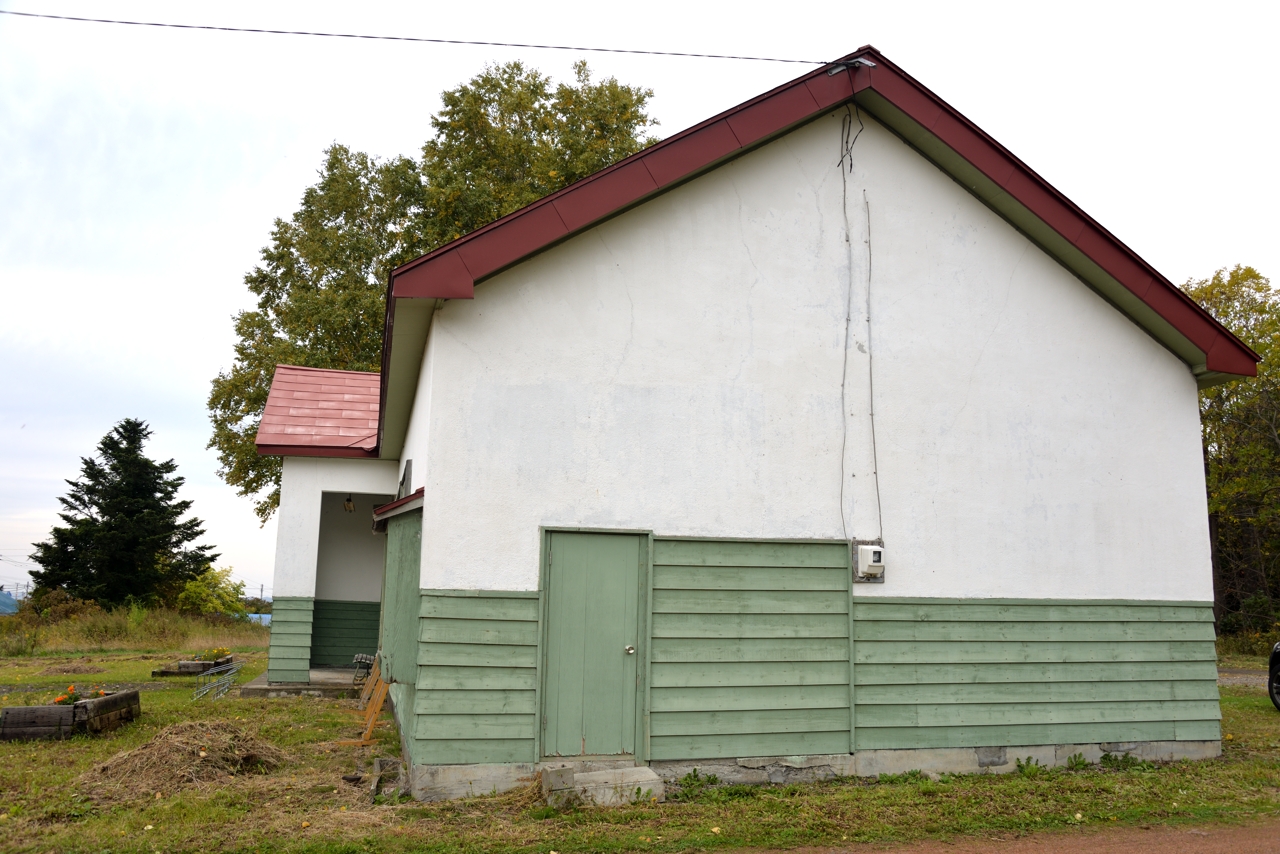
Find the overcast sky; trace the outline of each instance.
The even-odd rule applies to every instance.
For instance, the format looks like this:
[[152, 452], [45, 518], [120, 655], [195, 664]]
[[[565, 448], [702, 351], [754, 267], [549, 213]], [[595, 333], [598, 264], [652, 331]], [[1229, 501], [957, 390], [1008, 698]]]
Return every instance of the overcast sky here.
[[[211, 377], [232, 362], [232, 314], [253, 304], [243, 284], [276, 217], [288, 217], [317, 173], [323, 148], [335, 141], [382, 156], [418, 153], [442, 91], [468, 79], [489, 63], [520, 59], [560, 80], [585, 56], [597, 73], [652, 88], [663, 137], [805, 72], [804, 65], [188, 31], [0, 17], [0, 584], [25, 579], [25, 557], [56, 521], [57, 499], [101, 436], [123, 417], [145, 418], [154, 428], [151, 455], [176, 460], [208, 535], [239, 578], [270, 593], [275, 525], [259, 526], [250, 504], [217, 478], [204, 405]], [[829, 60], [870, 42], [994, 136], [1176, 283], [1240, 262], [1280, 277], [1276, 96], [1278, 3], [927, 3], [859, 4], [844, 2], [699, 4], [687, 2], [607, 3], [187, 2], [0, 2], [0, 9], [135, 20]]]

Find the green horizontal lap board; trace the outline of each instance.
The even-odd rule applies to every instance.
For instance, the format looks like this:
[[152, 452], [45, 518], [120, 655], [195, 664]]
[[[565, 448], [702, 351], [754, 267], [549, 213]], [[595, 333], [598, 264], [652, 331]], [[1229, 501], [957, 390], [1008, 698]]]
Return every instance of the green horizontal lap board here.
[[537, 655], [539, 601], [537, 592], [441, 591], [420, 590], [417, 614], [417, 681], [413, 707], [411, 753], [414, 764], [473, 764], [533, 761], [536, 719]]
[[417, 672], [420, 572], [422, 541], [422, 511], [415, 510], [388, 518], [381, 607], [377, 643], [381, 678], [388, 683], [394, 717], [401, 733], [411, 733], [415, 722], [412, 697], [416, 695]]
[[1216, 740], [1221, 736], [1211, 605], [1199, 602], [900, 599], [858, 598], [854, 601], [855, 742], [857, 749], [937, 748], [1173, 740]]
[[353, 602], [316, 599], [314, 603], [311, 639], [310, 662], [312, 666], [350, 666], [356, 654], [373, 654], [377, 652], [379, 643], [379, 625], [381, 605], [377, 602]]
[[[415, 685], [418, 653], [420, 569], [422, 544], [422, 514], [419, 509], [387, 519], [387, 538], [380, 629], [381, 672], [385, 681]], [[403, 728], [407, 722], [402, 719], [397, 722]]]
[[273, 601], [273, 616], [269, 649], [268, 682], [309, 682], [309, 672], [314, 601], [311, 597], [276, 597]]
[[843, 543], [803, 543], [654, 539], [650, 697], [650, 757], [655, 760], [703, 759], [847, 752], [849, 747], [849, 584], [848, 547]]

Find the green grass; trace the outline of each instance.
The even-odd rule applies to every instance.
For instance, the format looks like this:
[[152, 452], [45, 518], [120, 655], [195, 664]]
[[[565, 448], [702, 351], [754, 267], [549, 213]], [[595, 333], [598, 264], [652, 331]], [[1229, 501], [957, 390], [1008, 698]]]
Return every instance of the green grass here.
[[269, 628], [253, 623], [193, 616], [162, 608], [150, 609], [133, 606], [107, 611], [95, 608], [84, 614], [50, 623], [17, 616], [0, 616], [0, 659], [107, 651], [166, 652], [180, 650], [187, 654], [212, 647], [265, 647], [269, 641]]
[[[1008, 775], [927, 777], [910, 773], [876, 781], [853, 779], [789, 786], [695, 785], [670, 802], [611, 809], [548, 810], [530, 790], [440, 804], [371, 802], [365, 793], [343, 783], [339, 777], [373, 755], [398, 756], [398, 736], [389, 722], [378, 730], [379, 743], [373, 750], [334, 746], [334, 740], [355, 735], [357, 717], [347, 711], [353, 703], [312, 699], [190, 701], [191, 679], [143, 693], [144, 719], [105, 736], [50, 743], [0, 743], [0, 816], [0, 833], [6, 851], [59, 851], [486, 852], [677, 851], [798, 846], [1078, 831], [1082, 828], [1245, 821], [1280, 816], [1280, 716], [1259, 688], [1222, 688], [1224, 756], [1219, 760], [1066, 771], [1030, 766]], [[162, 792], [119, 807], [94, 804], [76, 780], [118, 751], [144, 744], [165, 725], [191, 719], [230, 719], [289, 752], [287, 764], [267, 775], [242, 774], [223, 783]], [[0, 662], [0, 685], [20, 682], [33, 694], [62, 690], [69, 679], [36, 675], [46, 659]], [[115, 681], [155, 681], [141, 675], [159, 662], [115, 653], [89, 656]], [[257, 649], [242, 676], [249, 679], [265, 666], [265, 650]]]
[[1264, 656], [1228, 653], [1218, 653], [1218, 666], [1224, 668], [1248, 669], [1264, 671], [1268, 669], [1269, 656]]

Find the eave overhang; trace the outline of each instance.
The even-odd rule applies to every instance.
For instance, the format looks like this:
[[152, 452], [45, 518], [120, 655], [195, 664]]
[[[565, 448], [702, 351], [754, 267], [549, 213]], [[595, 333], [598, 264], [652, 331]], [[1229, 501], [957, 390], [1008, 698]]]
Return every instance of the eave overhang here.
[[348, 448], [323, 447], [312, 445], [287, 445], [257, 444], [257, 452], [259, 456], [280, 456], [377, 459], [379, 455], [376, 450], [352, 447]]
[[477, 283], [850, 102], [880, 121], [1183, 360], [1203, 387], [1256, 373], [1259, 356], [1162, 275], [990, 136], [868, 45], [843, 58], [699, 124], [396, 269], [389, 276], [382, 372], [379, 449], [384, 458], [400, 455], [431, 318], [443, 299], [472, 299]]
[[373, 531], [382, 532], [386, 530], [386, 522], [390, 518], [410, 512], [421, 509], [424, 503], [425, 487], [421, 487], [409, 495], [373, 509]]

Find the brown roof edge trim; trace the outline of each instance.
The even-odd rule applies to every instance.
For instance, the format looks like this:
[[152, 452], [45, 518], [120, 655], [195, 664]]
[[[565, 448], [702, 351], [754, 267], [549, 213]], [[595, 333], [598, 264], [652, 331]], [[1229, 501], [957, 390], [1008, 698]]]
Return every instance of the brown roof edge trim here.
[[[1105, 271], [1206, 354], [1205, 371], [1252, 377], [1260, 357], [1145, 261], [981, 129], [869, 45], [697, 125], [390, 272], [383, 377], [387, 374], [395, 298], [465, 298], [473, 296], [475, 281], [518, 262], [555, 243], [778, 135], [791, 127], [851, 101], [855, 91], [872, 90], [966, 160]], [[383, 382], [381, 415], [386, 412], [387, 383]], [[868, 59], [875, 67], [849, 65], [857, 59]]]
[[1261, 357], [1152, 266], [992, 137], [873, 48], [867, 55], [877, 66], [863, 70], [873, 91], [897, 107], [1016, 199], [1198, 346], [1207, 353], [1207, 370], [1249, 376], [1256, 375], [1256, 364]]
[[[670, 188], [735, 155], [760, 145], [790, 126], [838, 106], [852, 96], [852, 82], [849, 73], [828, 74], [830, 67], [857, 58], [851, 55], [791, 81], [691, 127], [391, 271], [389, 294], [399, 298], [472, 298], [475, 282], [653, 195]], [[475, 271], [476, 243], [488, 244], [480, 251], [509, 256], [498, 263], [484, 263]]]
[[375, 521], [390, 515], [395, 515], [395, 511], [399, 510], [412, 502], [423, 499], [425, 492], [425, 487], [421, 487], [409, 495], [387, 504], [374, 508], [373, 514]]
[[265, 456], [327, 457], [332, 458], [377, 458], [377, 451], [353, 447], [330, 447], [311, 445], [258, 444], [257, 449], [258, 455]]
[[362, 371], [358, 371], [346, 369], [341, 369], [319, 368], [306, 366], [277, 363], [276, 368], [285, 368], [292, 371], [302, 371], [324, 373], [337, 373], [350, 374], [367, 377], [378, 376], [377, 372]]
[[381, 455], [385, 428], [389, 372], [395, 309], [395, 299], [393, 295], [394, 276], [388, 275], [385, 303], [384, 330], [384, 341], [381, 356], [380, 369], [379, 410], [378, 423], [373, 451], [376, 456]]

